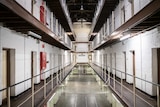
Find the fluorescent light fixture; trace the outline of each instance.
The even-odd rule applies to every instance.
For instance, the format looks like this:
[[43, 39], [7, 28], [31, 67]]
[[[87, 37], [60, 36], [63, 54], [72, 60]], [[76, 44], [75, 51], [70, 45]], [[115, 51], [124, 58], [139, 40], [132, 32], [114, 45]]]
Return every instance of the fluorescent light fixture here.
[[38, 39], [39, 39], [43, 38], [39, 35], [31, 31], [28, 31], [28, 35], [34, 37]]
[[120, 39], [120, 41], [124, 40], [130, 37], [131, 35], [129, 33], [128, 35], [122, 36]]
[[80, 10], [84, 10], [83, 6], [82, 4]]

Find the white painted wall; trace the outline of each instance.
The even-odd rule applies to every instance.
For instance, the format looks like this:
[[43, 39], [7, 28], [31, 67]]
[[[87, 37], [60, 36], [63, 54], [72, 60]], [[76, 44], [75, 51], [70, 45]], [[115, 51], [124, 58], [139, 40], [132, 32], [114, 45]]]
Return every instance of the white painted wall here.
[[[124, 72], [124, 53], [122, 52], [126, 52], [126, 65], [127, 73], [133, 75], [132, 59], [132, 55], [131, 51], [135, 51], [135, 68], [136, 72], [135, 76], [143, 79], [148, 81], [157, 83], [157, 72], [154, 65], [152, 64], [154, 60], [152, 59], [155, 52], [152, 52], [153, 48], [159, 48], [160, 46], [160, 27], [159, 27], [141, 34], [139, 34], [139, 35], [123, 41], [113, 45], [105, 48], [105, 52], [101, 50], [97, 51], [95, 51], [93, 55], [94, 55], [93, 59], [94, 63], [98, 62], [100, 66], [101, 64], [100, 57], [101, 53], [106, 54], [107, 54], [107, 66], [109, 67], [111, 66], [110, 62], [110, 54], [112, 54], [112, 67], [114, 68], [115, 66], [113, 65], [115, 62], [113, 61], [114, 59], [113, 54], [116, 53], [116, 64], [116, 69], [121, 71]], [[152, 85], [149, 83], [136, 79], [136, 87], [145, 92], [151, 95], [156, 95], [156, 88]], [[129, 83], [133, 83], [133, 78], [132, 78], [129, 76], [127, 76], [126, 81]], [[117, 77], [121, 77], [120, 73], [116, 72]], [[108, 67], [108, 71], [110, 72], [110, 70]], [[124, 79], [124, 74], [123, 77]]]
[[[11, 81], [15, 81], [15, 83], [14, 84], [22, 81], [31, 77], [31, 53], [32, 51], [36, 51], [37, 53], [37, 72], [34, 74], [36, 75], [40, 74], [40, 52], [42, 51], [47, 53], [47, 61], [49, 61], [49, 63], [47, 63], [47, 68], [44, 70], [46, 71], [50, 69], [51, 69], [50, 60], [51, 62], [50, 55], [51, 54], [55, 55], [54, 62], [54, 66], [57, 66], [62, 63], [62, 57], [58, 62], [58, 56], [62, 55], [62, 50], [56, 47], [50, 45], [41, 41], [37, 41], [37, 40], [22, 34], [8, 29], [1, 26], [0, 27], [0, 66], [0, 78], [2, 75], [2, 53], [2, 49], [4, 48], [15, 49], [15, 78], [11, 78]], [[15, 91], [13, 90], [11, 90], [11, 94], [12, 96], [16, 96], [23, 92], [29, 88], [31, 87], [31, 81], [29, 80], [16, 86], [15, 87]], [[69, 62], [70, 60], [70, 54], [68, 51], [67, 54], [65, 57], [66, 61], [64, 62]], [[36, 84], [40, 82], [40, 77], [38, 77], [34, 79]], [[47, 78], [50, 74], [50, 72], [47, 72], [44, 78]], [[0, 92], [0, 94], [0, 105], [1, 103], [1, 99], [2, 97]], [[42, 49], [42, 45], [43, 43], [45, 47], [43, 48]], [[1, 87], [1, 79], [0, 81], [0, 90], [2, 86]], [[56, 72], [56, 71], [57, 70], [53, 71]], [[13, 80], [14, 79], [16, 80]]]
[[21, 5], [23, 8], [24, 6], [24, 10], [25, 9], [29, 12], [31, 13], [31, 4], [32, 0], [14, 0]]
[[64, 65], [66, 66], [70, 64], [70, 63], [74, 61], [71, 60], [71, 55], [70, 51], [65, 50], [63, 56], [64, 54]]
[[88, 47], [88, 43], [76, 43], [76, 52], [88, 52], [89, 51]]
[[76, 62], [79, 63], [88, 63], [88, 53], [77, 53], [76, 56]]
[[85, 24], [85, 21], [82, 26], [80, 22], [77, 22], [73, 24], [73, 28], [75, 32], [76, 36], [76, 42], [88, 42], [88, 37], [90, 30], [91, 25], [89, 24]]

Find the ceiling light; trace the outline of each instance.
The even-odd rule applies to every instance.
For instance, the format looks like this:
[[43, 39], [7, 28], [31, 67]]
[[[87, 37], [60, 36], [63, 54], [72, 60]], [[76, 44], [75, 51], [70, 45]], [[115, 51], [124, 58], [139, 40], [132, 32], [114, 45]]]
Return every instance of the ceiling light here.
[[31, 31], [28, 31], [28, 35], [38, 39], [39, 39], [43, 38], [39, 35]]
[[83, 6], [82, 4], [80, 10], [84, 10]]

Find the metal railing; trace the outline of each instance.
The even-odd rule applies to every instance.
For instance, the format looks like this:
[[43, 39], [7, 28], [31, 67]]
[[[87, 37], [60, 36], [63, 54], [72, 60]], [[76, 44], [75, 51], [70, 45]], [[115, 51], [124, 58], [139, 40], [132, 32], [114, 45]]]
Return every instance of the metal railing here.
[[[129, 102], [132, 102], [129, 104], [128, 105], [135, 107], [137, 106], [136, 103], [136, 99], [138, 98], [145, 103], [150, 107], [160, 107], [160, 98], [159, 94], [160, 96], [159, 90], [160, 92], [160, 84], [159, 84], [152, 82], [146, 80], [135, 76], [135, 75], [130, 74], [114, 68], [112, 68], [106, 65], [102, 64], [95, 62], [97, 63], [92, 63], [94, 64], [102, 70], [100, 71], [97, 69], [93, 67], [93, 68], [100, 77], [105, 83], [109, 83], [108, 84], [117, 95], [127, 104], [126, 98], [126, 96], [124, 94], [124, 90], [126, 90], [133, 96], [133, 100]], [[152, 85], [152, 89], [154, 87], [156, 87], [156, 96], [153, 96], [156, 98], [151, 98], [153, 102], [154, 99], [156, 103], [152, 104], [150, 102], [150, 100], [139, 95], [136, 89], [136, 81], [138, 81], [138, 80], [143, 82], [147, 82], [145, 83]], [[131, 78], [132, 80], [131, 84], [129, 86], [133, 88], [131, 88], [127, 87], [124, 83], [124, 80], [127, 78]], [[120, 86], [120, 92], [116, 87], [116, 86], [120, 85], [118, 86]], [[143, 96], [146, 96], [144, 93]], [[110, 71], [114, 71], [114, 73], [112, 72]], [[119, 75], [116, 74], [119, 73]], [[126, 77], [123, 76], [126, 75]], [[126, 80], [125, 82], [127, 83]], [[99, 66], [100, 65], [102, 66]], [[130, 105], [131, 104], [133, 105]]]
[[[24, 80], [15, 84], [14, 84], [2, 89], [0, 89], [0, 93], [4, 91], [6, 91], [7, 97], [7, 107], [16, 106], [16, 107], [20, 107], [24, 105], [27, 101], [31, 100], [31, 103], [30, 103], [32, 107], [37, 106], [35, 103], [35, 98], [36, 94], [37, 94], [41, 91], [43, 90], [43, 98], [42, 98], [43, 100], [58, 86], [65, 78], [69, 73], [73, 67], [74, 65], [75, 64], [67, 63], [65, 64], [59, 65], [55, 67], [44, 72], [37, 75], [35, 75], [30, 78]], [[30, 80], [31, 82], [31, 93], [28, 93], [30, 94], [24, 97], [27, 97], [23, 99], [17, 106], [17, 104], [13, 105], [15, 104], [12, 105], [11, 98], [11, 89], [16, 86], [26, 82]], [[51, 72], [49, 76], [48, 77], [44, 77], [43, 82], [41, 79], [40, 84], [42, 81], [43, 85], [36, 89], [34, 81], [36, 77], [37, 78], [39, 76], [45, 75], [46, 73], [50, 72]], [[69, 67], [71, 64], [71, 69], [70, 69], [67, 71], [66, 69], [68, 65]], [[50, 89], [48, 93], [47, 90], [47, 89], [49, 85], [50, 87], [49, 87]], [[38, 105], [39, 105], [41, 101], [40, 101]], [[54, 77], [55, 72], [56, 74]], [[67, 65], [67, 66], [63, 66], [66, 65]], [[48, 80], [49, 77], [49, 82]], [[58, 72], [57, 70], [58, 68]], [[52, 84], [50, 85], [48, 84]], [[6, 104], [5, 105], [6, 107]]]

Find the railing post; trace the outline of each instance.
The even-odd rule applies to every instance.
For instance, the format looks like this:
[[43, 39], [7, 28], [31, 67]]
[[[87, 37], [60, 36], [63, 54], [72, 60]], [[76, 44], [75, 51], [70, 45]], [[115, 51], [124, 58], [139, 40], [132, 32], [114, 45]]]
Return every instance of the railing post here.
[[160, 107], [160, 97], [159, 94], [160, 96], [159, 90], [160, 92], [159, 87], [159, 85], [157, 85], [157, 107]]
[[123, 96], [123, 82], [122, 75], [122, 71], [121, 73], [121, 99]]
[[101, 56], [101, 62], [102, 60], [101, 64], [102, 70], [101, 75], [102, 79], [104, 79], [103, 76], [103, 53]]
[[65, 71], [65, 65], [64, 63], [63, 72], [64, 78], [66, 76]]
[[106, 65], [104, 65], [104, 71], [105, 77], [104, 78], [106, 83]]
[[136, 107], [136, 94], [135, 81], [135, 75], [133, 75], [133, 102], [134, 100], [133, 104], [134, 102], [134, 107]]
[[60, 75], [59, 80], [61, 83], [61, 76], [62, 78], [61, 73], [61, 64], [59, 67], [60, 74], [58, 75]]
[[113, 77], [114, 81], [113, 82], [114, 91], [116, 91], [115, 88], [115, 80], [116, 82], [115, 78], [115, 74], [114, 72]]
[[61, 56], [63, 56], [62, 60], [63, 59], [62, 65], [63, 71], [62, 70], [63, 74], [62, 72], [63, 76], [63, 79], [65, 77], [64, 72], [64, 55]]
[[110, 86], [110, 71], [108, 71], [108, 82]]
[[51, 90], [53, 90], [53, 69], [52, 67], [51, 74]]
[[10, 96], [10, 86], [8, 86], [7, 89], [7, 107], [11, 107]]
[[34, 77], [32, 72], [31, 84], [32, 86], [32, 107], [34, 107]]
[[58, 80], [59, 76], [58, 78], [58, 72], [57, 70], [56, 75], [57, 84], [58, 86], [58, 82], [59, 78]]
[[46, 98], [46, 74], [44, 72], [44, 98]]

